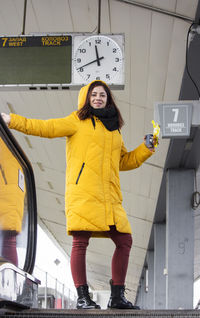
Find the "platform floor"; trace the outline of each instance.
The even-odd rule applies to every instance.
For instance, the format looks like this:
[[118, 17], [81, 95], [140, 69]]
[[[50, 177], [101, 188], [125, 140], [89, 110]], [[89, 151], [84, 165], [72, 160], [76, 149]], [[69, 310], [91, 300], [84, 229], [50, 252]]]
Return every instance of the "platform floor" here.
[[12, 311], [5, 309], [6, 310], [0, 309], [0, 318], [6, 317], [7, 318], [18, 318], [20, 317], [35, 318], [39, 317], [44, 318], [52, 318], [50, 317], [59, 318], [84, 317], [98, 317], [105, 318], [118, 317], [125, 318], [129, 317], [140, 318], [147, 318], [153, 317], [162, 318], [174, 318], [178, 317], [183, 318], [198, 317], [200, 318], [200, 310], [63, 310], [51, 309], [53, 310], [48, 309], [44, 310], [40, 309], [32, 309], [20, 311]]

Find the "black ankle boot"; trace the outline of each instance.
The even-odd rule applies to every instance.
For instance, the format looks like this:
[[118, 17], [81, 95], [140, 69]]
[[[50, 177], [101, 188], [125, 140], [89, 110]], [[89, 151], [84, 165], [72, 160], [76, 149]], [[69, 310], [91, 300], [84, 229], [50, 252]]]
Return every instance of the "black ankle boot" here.
[[82, 285], [77, 288], [78, 299], [77, 300], [77, 304], [76, 308], [79, 309], [101, 309], [101, 307], [95, 303], [95, 302], [91, 300], [88, 290], [88, 285]]
[[133, 309], [138, 310], [141, 308], [137, 306], [135, 306], [129, 301], [125, 298], [124, 294], [125, 290], [125, 286], [123, 285], [113, 285], [113, 281], [111, 280], [110, 279], [111, 291], [111, 295], [108, 304], [107, 308], [122, 309]]

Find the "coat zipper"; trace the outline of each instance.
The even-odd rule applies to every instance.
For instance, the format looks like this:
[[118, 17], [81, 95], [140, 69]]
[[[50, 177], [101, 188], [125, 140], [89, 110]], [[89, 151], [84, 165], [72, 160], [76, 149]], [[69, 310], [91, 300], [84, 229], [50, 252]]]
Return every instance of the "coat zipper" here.
[[76, 182], [77, 185], [82, 172], [85, 165], [85, 163], [83, 163], [78, 176]]
[[[85, 163], [84, 161], [82, 165], [79, 173], [76, 181], [76, 184], [78, 184], [79, 180], [80, 177], [82, 172], [85, 165]], [[94, 128], [95, 130], [95, 125], [96, 125], [94, 117], [92, 115], [91, 120]], [[88, 146], [86, 149], [86, 153], [88, 148]]]
[[7, 179], [6, 179], [4, 171], [0, 163], [0, 170], [2, 175], [3, 181], [4, 179], [5, 184], [7, 184]]

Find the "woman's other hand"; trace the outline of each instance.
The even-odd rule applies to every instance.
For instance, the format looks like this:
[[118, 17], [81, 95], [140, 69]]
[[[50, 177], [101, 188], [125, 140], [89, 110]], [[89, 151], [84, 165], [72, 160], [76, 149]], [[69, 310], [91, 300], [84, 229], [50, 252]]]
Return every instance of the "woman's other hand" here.
[[146, 146], [149, 150], [154, 151], [155, 141], [153, 135], [154, 134], [147, 134], [146, 136], [145, 134], [144, 141], [144, 142]]
[[3, 119], [7, 126], [10, 124], [11, 118], [9, 114], [1, 113], [1, 115]]

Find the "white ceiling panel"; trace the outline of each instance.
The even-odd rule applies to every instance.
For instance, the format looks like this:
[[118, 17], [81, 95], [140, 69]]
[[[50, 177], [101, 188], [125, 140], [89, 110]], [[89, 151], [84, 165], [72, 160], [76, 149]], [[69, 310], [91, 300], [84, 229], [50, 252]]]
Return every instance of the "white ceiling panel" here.
[[145, 249], [146, 248], [146, 244], [148, 244], [150, 232], [151, 232], [152, 222], [137, 218], [131, 217], [129, 215], [129, 219], [132, 227], [133, 237], [134, 244], [137, 246]]
[[41, 0], [43, 1], [36, 0], [27, 1], [27, 5], [26, 28], [26, 34], [33, 33], [42, 32], [46, 33], [65, 32], [73, 32], [73, 23], [70, 8], [67, 0], [59, 0], [59, 5], [57, 1], [51, 0]]
[[102, 13], [101, 18], [101, 28], [100, 30], [102, 34], [105, 33], [111, 33], [111, 22], [110, 18], [111, 14], [111, 7], [110, 0], [104, 0], [106, 1], [102, 1], [101, 8]]
[[172, 0], [167, 0], [163, 1], [157, 0], [153, 0], [152, 3], [153, 6], [156, 7], [161, 8], [159, 9], [167, 10], [173, 12], [175, 12], [176, 8], [176, 1]]
[[146, 98], [148, 81], [149, 63], [149, 53], [151, 41], [150, 42], [151, 36], [152, 12], [151, 11], [132, 6], [130, 7], [131, 17], [131, 35], [130, 39], [131, 51], [131, 63], [129, 64], [131, 69], [130, 78], [131, 91], [130, 98], [131, 96], [130, 103], [142, 107], [146, 107]]
[[124, 197], [124, 201], [128, 200], [128, 204], [127, 205], [129, 206], [128, 215], [130, 215], [137, 218], [146, 220], [151, 222], [153, 221], [156, 204], [154, 199], [153, 199], [139, 195], [130, 194], [130, 195], [127, 199], [127, 196]]
[[98, 19], [97, 20], [98, 12], [98, 1], [96, 0], [87, 0], [83, 1], [75, 0], [70, 0], [69, 3], [69, 7], [71, 11], [71, 16], [72, 16], [74, 32], [93, 32], [95, 31], [97, 27], [97, 23]]
[[57, 193], [59, 196], [64, 198], [65, 179], [65, 175], [64, 171], [55, 170], [51, 168], [51, 169], [45, 166], [36, 163], [36, 165], [34, 162], [33, 166], [37, 184], [39, 189], [43, 190], [44, 191], [46, 190], [52, 192], [52, 194]]
[[[40, 203], [38, 206], [40, 206], [40, 204], [45, 208], [45, 211], [42, 213], [46, 213], [46, 218], [48, 221], [48, 207], [50, 207], [50, 209], [53, 209], [59, 214], [63, 209], [64, 197], [59, 194], [51, 192], [48, 184], [47, 183], [46, 190], [40, 189], [38, 186], [37, 193], [37, 199]], [[40, 208], [39, 210], [39, 215], [43, 216], [42, 215], [40, 212]], [[66, 222], [62, 225], [65, 226]]]
[[[156, 198], [158, 198], [160, 188], [163, 172], [164, 171], [160, 168], [154, 167], [151, 168], [152, 172], [152, 177], [150, 183], [151, 183], [150, 188], [150, 192], [149, 197], [152, 199], [156, 200]], [[154, 181], [157, 180], [157, 182]]]
[[[48, 208], [41, 203], [41, 204], [38, 205], [38, 211], [40, 211], [40, 216], [43, 221], [47, 220], [46, 219], [47, 216], [49, 221], [53, 223], [61, 225], [62, 227], [64, 226], [66, 222], [65, 219], [65, 215], [64, 210], [60, 210], [53, 208], [55, 207], [50, 208], [48, 205]], [[47, 214], [48, 212], [48, 216]]]
[[[43, 223], [47, 228], [48, 230], [51, 234], [58, 242], [59, 244], [59, 241], [64, 242], [65, 242], [66, 238], [66, 228], [64, 224], [60, 224], [53, 222], [51, 222], [47, 219], [41, 219]], [[48, 212], [47, 210], [47, 214], [48, 216]]]
[[150, 190], [151, 184], [153, 177], [153, 171], [152, 167], [149, 167], [149, 165], [142, 165], [140, 168], [140, 172], [141, 172], [140, 176], [141, 180], [138, 190], [139, 194], [145, 197], [150, 197]]
[[[131, 6], [129, 5], [124, 4], [114, 0], [110, 0], [110, 23], [111, 27], [110, 32], [108, 29], [108, 32], [115, 33], [125, 33], [126, 38], [125, 45], [125, 75], [126, 73], [125, 80], [125, 89], [121, 91], [116, 92], [116, 97], [122, 101], [124, 101], [130, 103], [130, 61], [131, 57], [130, 44], [130, 40], [132, 35], [130, 26], [131, 22], [131, 18], [130, 13]], [[124, 21], [120, 24], [119, 21]]]
[[[169, 53], [171, 45], [171, 37], [173, 26], [174, 18], [168, 17], [161, 14], [154, 13], [152, 14], [151, 37], [151, 42], [149, 54], [149, 70], [148, 77], [147, 98], [147, 102], [146, 104], [147, 108], [153, 108], [154, 102], [156, 101], [163, 100], [164, 90], [165, 86], [166, 76], [168, 65]], [[162, 24], [162, 28], [158, 27]]]
[[89, 251], [95, 253], [97, 253], [99, 257], [104, 258], [104, 255], [111, 257], [112, 254], [109, 252], [112, 250], [114, 250], [114, 243], [109, 238], [109, 240], [105, 238], [100, 239], [96, 238], [91, 238], [89, 247]]
[[[137, 105], [131, 105], [130, 110], [130, 123], [131, 127], [130, 134], [131, 134], [130, 139], [131, 147], [136, 147], [143, 141], [144, 133], [144, 128], [145, 108]], [[151, 120], [149, 117], [149, 121], [151, 122]], [[145, 132], [148, 133], [150, 132]]]
[[141, 188], [141, 176], [142, 172], [141, 169], [134, 169], [134, 170], [129, 172], [131, 180], [131, 193], [138, 194], [136, 195], [141, 195], [139, 191], [139, 188]]
[[1, 34], [4, 35], [18, 35], [22, 33], [23, 19], [23, 14], [24, 0], [12, 1], [14, 0], [1, 0], [0, 3], [0, 9], [1, 7], [0, 14], [0, 26]]
[[178, 99], [181, 85], [184, 68], [185, 63], [186, 45], [186, 41], [187, 33], [189, 28], [189, 24], [183, 21], [177, 19], [177, 20], [174, 21], [174, 26], [172, 34], [170, 54], [169, 57], [168, 71], [166, 81], [166, 85], [163, 100], [169, 100], [173, 101]]
[[176, 3], [176, 12], [180, 14], [184, 15], [193, 19], [194, 19], [197, 6], [198, 2], [198, 0], [177, 0]]

